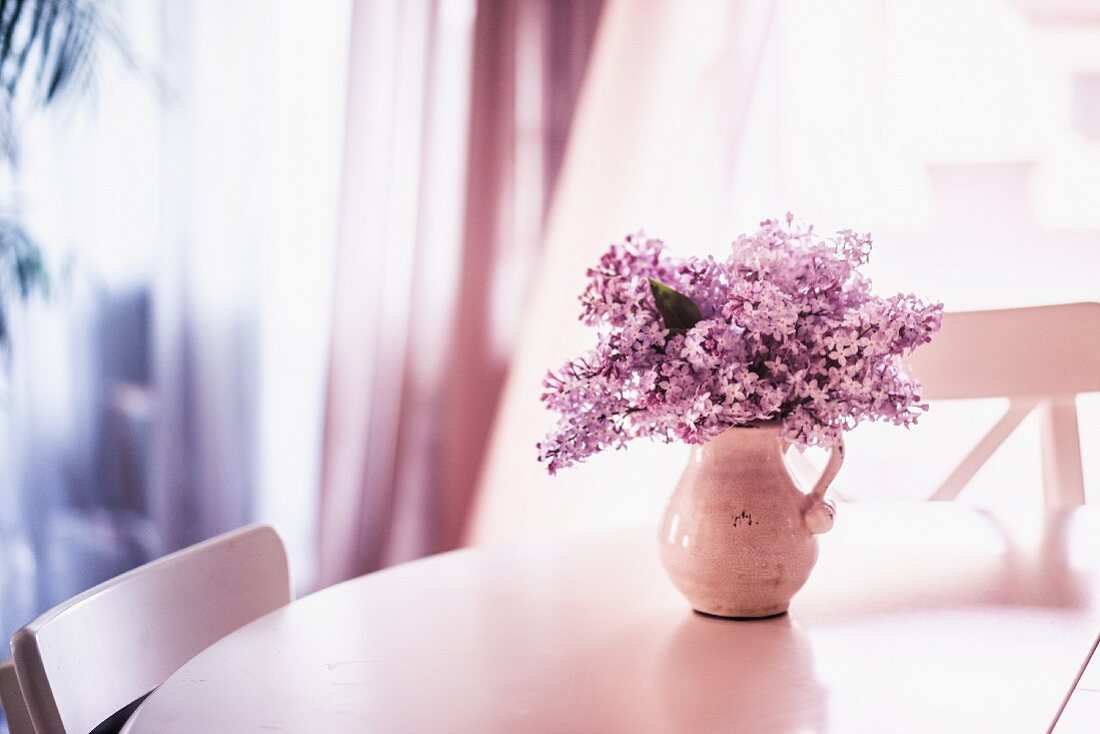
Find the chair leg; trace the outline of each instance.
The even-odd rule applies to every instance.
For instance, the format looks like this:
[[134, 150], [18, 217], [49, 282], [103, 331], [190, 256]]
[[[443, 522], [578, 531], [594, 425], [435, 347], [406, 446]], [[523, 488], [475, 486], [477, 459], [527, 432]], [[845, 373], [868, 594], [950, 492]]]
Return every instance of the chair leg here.
[[1085, 504], [1084, 484], [1077, 416], [1074, 395], [1046, 400], [1040, 408], [1044, 499], [1046, 506], [1052, 508]]
[[1022, 422], [1037, 405], [1034, 400], [1012, 399], [1006, 412], [963, 459], [933, 494], [929, 499], [937, 501], [948, 501], [956, 499], [965, 487], [1008, 437]]

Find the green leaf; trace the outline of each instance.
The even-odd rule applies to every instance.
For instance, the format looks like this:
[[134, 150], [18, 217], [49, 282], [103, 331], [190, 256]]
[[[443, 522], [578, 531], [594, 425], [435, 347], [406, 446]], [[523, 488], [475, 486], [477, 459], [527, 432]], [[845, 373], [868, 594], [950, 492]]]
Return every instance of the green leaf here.
[[649, 282], [656, 306], [670, 335], [684, 334], [698, 322], [702, 319], [702, 314], [697, 304], [688, 297], [665, 284], [651, 278]]
[[24, 301], [29, 298], [33, 290], [38, 289], [42, 291], [46, 290], [48, 280], [40, 251], [36, 248], [15, 259], [15, 266], [16, 278], [19, 285], [20, 296]]
[[0, 217], [0, 302], [9, 295], [3, 290], [10, 285], [17, 286], [17, 294], [20, 299], [27, 300], [35, 291], [44, 296], [48, 294], [49, 286], [49, 278], [41, 251], [23, 227], [18, 223], [6, 218]]

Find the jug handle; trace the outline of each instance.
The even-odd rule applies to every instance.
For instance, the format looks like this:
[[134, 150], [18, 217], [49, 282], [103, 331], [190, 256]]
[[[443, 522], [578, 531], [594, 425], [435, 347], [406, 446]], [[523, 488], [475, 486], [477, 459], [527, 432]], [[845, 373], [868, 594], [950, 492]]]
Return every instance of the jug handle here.
[[832, 528], [835, 516], [835, 504], [831, 501], [825, 499], [825, 493], [831, 483], [838, 473], [844, 461], [845, 450], [843, 438], [830, 450], [829, 458], [823, 472], [808, 495], [808, 499], [803, 512], [803, 518], [809, 530], [817, 535], [826, 532]]

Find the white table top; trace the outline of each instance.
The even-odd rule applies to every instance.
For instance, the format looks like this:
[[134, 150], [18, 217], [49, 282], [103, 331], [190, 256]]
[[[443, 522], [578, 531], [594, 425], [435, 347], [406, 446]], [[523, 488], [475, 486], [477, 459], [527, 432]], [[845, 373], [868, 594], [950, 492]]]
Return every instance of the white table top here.
[[691, 732], [1044, 732], [1053, 722], [1100, 631], [1100, 510], [1091, 507], [1045, 517], [1037, 510], [978, 511], [956, 503], [841, 506], [834, 530], [823, 537], [819, 565], [786, 616], [756, 621], [732, 621], [696, 616], [668, 582], [657, 559], [655, 533], [637, 530], [446, 554], [363, 577], [304, 598], [237, 631], [194, 658], [148, 698], [128, 724], [127, 734], [225, 733], [498, 732]]

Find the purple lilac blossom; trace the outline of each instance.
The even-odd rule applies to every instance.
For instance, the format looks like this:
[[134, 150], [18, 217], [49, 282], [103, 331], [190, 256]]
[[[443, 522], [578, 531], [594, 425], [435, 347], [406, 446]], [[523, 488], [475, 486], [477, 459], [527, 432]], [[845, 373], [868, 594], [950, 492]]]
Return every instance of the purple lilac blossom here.
[[[862, 420], [881, 420], [909, 427], [928, 406], [920, 398], [920, 385], [904, 371], [899, 358], [932, 339], [942, 323], [942, 306], [905, 293], [886, 298], [871, 294], [871, 283], [857, 269], [869, 259], [871, 236], [844, 229], [828, 240], [817, 236], [811, 227], [802, 228], [789, 213], [783, 220], [765, 220], [757, 232], [739, 236], [724, 263], [711, 258], [672, 258], [661, 241], [637, 233], [614, 245], [588, 273], [589, 283], [581, 298], [583, 323], [599, 329], [596, 347], [545, 376], [542, 401], [561, 418], [537, 449], [551, 474], [607, 448], [621, 448], [636, 437], [700, 444], [732, 427], [779, 419], [785, 439], [798, 444], [828, 447]], [[682, 335], [666, 328], [651, 291], [650, 278], [690, 297], [703, 317]]]

